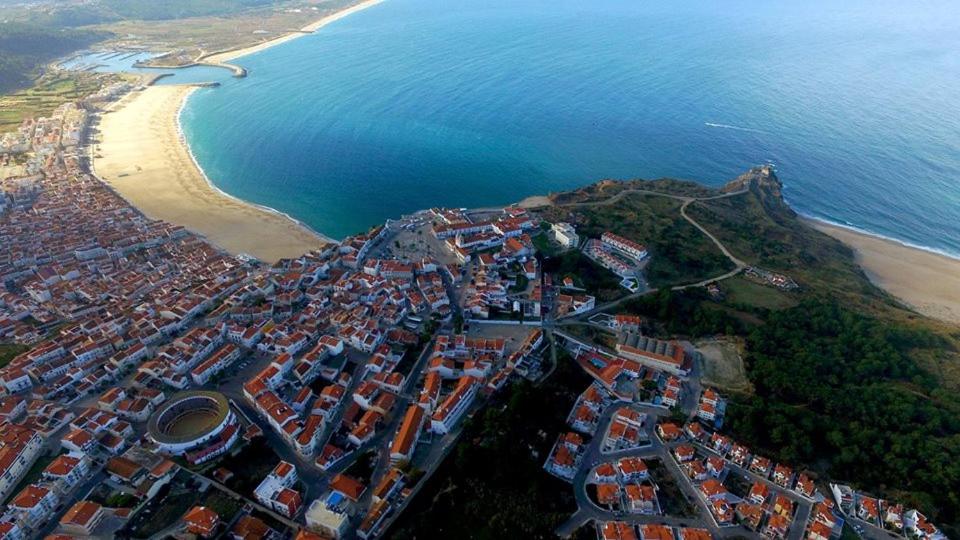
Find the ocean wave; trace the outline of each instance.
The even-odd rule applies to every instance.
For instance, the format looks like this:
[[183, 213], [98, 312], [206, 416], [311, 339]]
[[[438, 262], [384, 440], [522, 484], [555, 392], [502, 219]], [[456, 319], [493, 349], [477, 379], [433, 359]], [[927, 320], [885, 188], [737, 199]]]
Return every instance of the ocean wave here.
[[710, 127], [723, 129], [727, 129], [739, 131], [757, 133], [761, 133], [765, 134], [769, 132], [767, 132], [762, 130], [751, 128], [737, 126], [733, 125], [705, 122], [705, 126]]
[[916, 243], [864, 229], [846, 220], [840, 221], [804, 212], [798, 211], [797, 213], [804, 218], [824, 223], [833, 226], [844, 229], [863, 235], [894, 243], [906, 247], [930, 253], [954, 260], [960, 260], [960, 253], [930, 246]]
[[285, 212], [279, 210], [272, 207], [243, 199], [228, 193], [213, 183], [197, 159], [189, 142], [182, 125], [182, 117], [187, 106], [189, 99], [199, 87], [195, 86], [182, 100], [176, 114], [176, 126], [179, 138], [191, 159], [195, 167], [204, 179], [210, 188], [224, 197], [245, 205], [251, 206], [272, 214], [281, 216], [300, 226], [323, 240], [338, 243], [334, 238], [318, 231], [306, 223]]

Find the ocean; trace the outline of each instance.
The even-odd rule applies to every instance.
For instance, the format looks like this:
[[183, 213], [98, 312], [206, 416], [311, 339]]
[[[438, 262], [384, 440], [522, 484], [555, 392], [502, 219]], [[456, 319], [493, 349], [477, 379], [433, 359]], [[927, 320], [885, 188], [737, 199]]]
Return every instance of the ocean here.
[[250, 73], [244, 80], [220, 72], [221, 87], [195, 91], [184, 108], [180, 120], [193, 154], [214, 184], [232, 195], [288, 213], [329, 236], [340, 238], [410, 211], [433, 206], [476, 207], [511, 203], [532, 195], [570, 189], [605, 178], [686, 178], [718, 186], [757, 164], [773, 163], [785, 186], [785, 198], [800, 213], [960, 257], [960, 6], [954, 1], [815, 0], [772, 2], [765, 0], [592, 0], [390, 0], [337, 21], [316, 33], [236, 60]]

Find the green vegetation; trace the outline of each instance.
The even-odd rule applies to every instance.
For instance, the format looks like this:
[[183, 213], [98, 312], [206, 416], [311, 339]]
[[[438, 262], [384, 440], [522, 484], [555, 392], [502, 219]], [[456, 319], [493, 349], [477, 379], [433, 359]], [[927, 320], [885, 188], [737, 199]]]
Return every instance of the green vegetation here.
[[742, 276], [738, 276], [722, 282], [720, 286], [726, 297], [725, 303], [746, 309], [757, 308], [768, 310], [776, 310], [788, 308], [797, 304], [799, 295], [779, 290], [779, 289], [752, 281]]
[[680, 517], [694, 517], [698, 515], [695, 503], [688, 499], [676, 483], [674, 476], [667, 470], [665, 465], [659, 460], [648, 460], [648, 464], [651, 478], [658, 488], [657, 497], [664, 514]]
[[[749, 264], [789, 275], [807, 292], [830, 294], [871, 310], [882, 309], [883, 304], [889, 305], [889, 299], [883, 292], [871, 284], [855, 262], [850, 249], [838, 241], [807, 226], [782, 201], [762, 192], [696, 203], [688, 207], [687, 213], [714, 234], [735, 255]], [[763, 306], [772, 309], [778, 309], [787, 302], [782, 298], [785, 293], [778, 293], [771, 287], [768, 300], [759, 300], [759, 290], [748, 291], [734, 282], [730, 302], [741, 301], [751, 303], [768, 302], [776, 304]]]
[[645, 271], [646, 277], [651, 286], [657, 287], [694, 282], [722, 274], [734, 269], [733, 263], [722, 254], [710, 240], [705, 237], [692, 225], [682, 218], [678, 218], [660, 232], [647, 246], [652, 258]]
[[746, 362], [749, 377], [756, 390], [755, 397], [734, 402], [728, 412], [728, 426], [737, 438], [779, 460], [825, 472], [828, 476], [921, 508], [949, 534], [957, 532], [960, 504], [960, 402], [954, 392], [944, 389], [936, 378], [920, 369], [907, 353], [914, 350], [951, 348], [951, 344], [934, 333], [878, 320], [827, 301], [808, 300], [792, 309], [771, 313], [765, 324], [754, 329], [748, 337]]
[[542, 270], [558, 276], [572, 275], [576, 277], [575, 281], [577, 285], [585, 289], [588, 293], [596, 296], [599, 301], [607, 301], [624, 296], [625, 292], [619, 285], [620, 277], [592, 261], [580, 251], [568, 251], [559, 255], [542, 259]]
[[532, 241], [537, 252], [547, 257], [551, 257], [556, 255], [563, 251], [560, 246], [550, 240], [547, 233], [543, 233], [532, 236]]
[[20, 354], [29, 350], [29, 347], [25, 345], [9, 343], [0, 344], [0, 367], [4, 367], [14, 358]]
[[272, 0], [167, 0], [161, 3], [149, 0], [101, 0], [96, 2], [76, 3], [55, 6], [42, 10], [22, 10], [13, 14], [18, 20], [27, 20], [39, 26], [54, 28], [73, 28], [129, 20], [145, 21], [181, 19], [190, 17], [221, 16], [252, 8], [269, 6], [276, 3]]
[[0, 92], [7, 92], [16, 88], [26, 87], [30, 85], [40, 66], [57, 58], [88, 46], [105, 38], [105, 34], [87, 31], [69, 30], [24, 23], [0, 23]]
[[512, 386], [504, 396], [487, 405], [477, 417], [469, 421], [456, 447], [400, 517], [389, 536], [398, 539], [445, 537], [483, 539], [518, 538], [554, 538], [554, 529], [576, 509], [571, 486], [543, 472], [542, 466], [557, 436], [566, 430], [565, 417], [577, 396], [589, 383], [589, 379], [568, 356], [562, 355], [555, 373], [538, 388], [525, 381]]
[[220, 461], [219, 465], [234, 473], [234, 477], [227, 482], [227, 486], [241, 495], [251, 496], [257, 485], [276, 467], [280, 460], [263, 436], [246, 445], [237, 454], [229, 454]]
[[229, 14], [239, 10], [273, 4], [274, 0], [167, 0], [163, 2], [157, 2], [150, 0], [104, 0], [98, 4], [103, 18], [147, 20], [168, 20], [192, 17]]
[[556, 204], [563, 204], [604, 201], [615, 195], [628, 190], [643, 190], [680, 196], [703, 197], [717, 194], [714, 190], [696, 182], [664, 178], [666, 179], [647, 180], [639, 179], [622, 181], [604, 180], [573, 191], [565, 192], [551, 195], [551, 200]]
[[186, 477], [184, 473], [180, 473], [171, 483], [163, 486], [146, 507], [142, 508], [126, 526], [132, 536], [139, 538], [148, 538], [159, 533], [169, 526], [173, 524], [198, 501], [200, 495], [193, 479]]
[[240, 502], [216, 488], [210, 488], [206, 497], [202, 500], [201, 504], [208, 507], [214, 511], [219, 515], [222, 522], [229, 523], [240, 509]]
[[652, 288], [694, 282], [722, 274], [733, 269], [733, 265], [708, 238], [682, 217], [680, 213], [681, 202], [670, 198], [638, 194], [630, 194], [615, 202], [593, 206], [548, 207], [540, 212], [548, 221], [565, 221], [575, 224], [581, 237], [599, 238], [603, 232], [610, 231], [645, 245], [652, 256], [644, 272]]
[[114, 74], [83, 72], [61, 72], [57, 71], [41, 76], [27, 89], [0, 96], [0, 132], [14, 130], [25, 118], [47, 116], [57, 107], [67, 102], [79, 100], [97, 91], [107, 82], [120, 79], [120, 75]]
[[113, 493], [105, 499], [104, 505], [111, 508], [131, 508], [135, 506], [138, 501], [136, 497], [128, 493], [118, 492]]
[[622, 311], [658, 320], [652, 329], [652, 334], [660, 334], [664, 336], [674, 336], [678, 335], [695, 336], [722, 334], [732, 335], [742, 333], [746, 326], [743, 321], [709, 301], [707, 294], [703, 289], [698, 288], [681, 291], [675, 291], [668, 289], [661, 290], [654, 294], [646, 295], [624, 302], [621, 306]]
[[524, 273], [518, 273], [516, 277], [516, 281], [514, 285], [510, 286], [509, 291], [511, 293], [519, 293], [525, 291], [529, 283], [529, 280]]
[[377, 463], [379, 453], [375, 450], [369, 450], [356, 459], [344, 470], [344, 474], [352, 477], [360, 481], [365, 484], [369, 484], [372, 475]]

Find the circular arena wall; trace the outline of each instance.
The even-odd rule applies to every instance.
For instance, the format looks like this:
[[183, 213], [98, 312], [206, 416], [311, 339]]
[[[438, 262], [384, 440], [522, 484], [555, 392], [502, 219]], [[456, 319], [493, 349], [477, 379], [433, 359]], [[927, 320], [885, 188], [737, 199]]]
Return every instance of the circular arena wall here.
[[210, 391], [188, 391], [177, 393], [165, 402], [149, 419], [147, 427], [148, 437], [157, 444], [160, 451], [176, 455], [180, 455], [205, 443], [216, 437], [228, 425], [235, 420], [227, 399], [222, 393]]

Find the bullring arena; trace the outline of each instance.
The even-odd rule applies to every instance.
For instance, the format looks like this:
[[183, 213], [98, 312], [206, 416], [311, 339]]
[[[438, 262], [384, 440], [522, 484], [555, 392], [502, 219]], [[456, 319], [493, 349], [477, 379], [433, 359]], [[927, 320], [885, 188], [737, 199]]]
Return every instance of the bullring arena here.
[[215, 438], [228, 426], [236, 422], [234, 414], [230, 409], [229, 402], [223, 394], [210, 391], [188, 391], [175, 394], [154, 413], [149, 420], [147, 427], [147, 435], [158, 447], [161, 452], [177, 455], [181, 455]]

